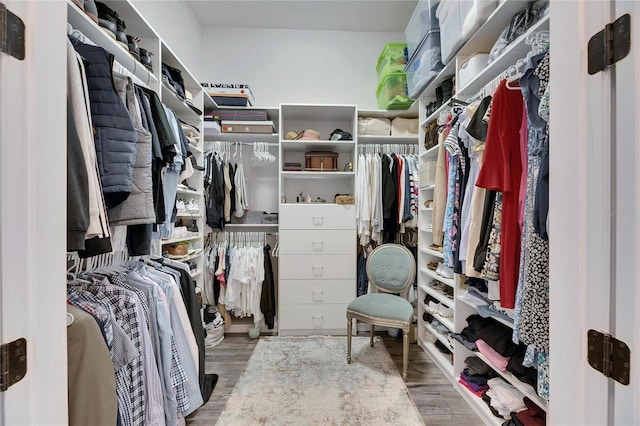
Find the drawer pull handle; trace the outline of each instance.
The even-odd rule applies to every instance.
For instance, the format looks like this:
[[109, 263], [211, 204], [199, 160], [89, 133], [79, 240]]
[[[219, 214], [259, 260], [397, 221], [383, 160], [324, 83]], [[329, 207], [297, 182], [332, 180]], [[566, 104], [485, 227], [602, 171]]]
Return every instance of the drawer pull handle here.
[[[324, 267], [322, 266], [312, 266], [312, 271], [314, 276], [318, 276], [323, 275]], [[317, 271], [319, 272], [316, 272]]]
[[314, 327], [321, 327], [323, 324], [323, 316], [312, 316], [312, 322]]
[[323, 225], [324, 221], [324, 217], [322, 216], [313, 216], [312, 220], [314, 225]]
[[312, 300], [314, 301], [321, 302], [323, 299], [323, 291], [312, 291]]
[[314, 241], [313, 243], [312, 241], [313, 250], [318, 251], [324, 250], [323, 249], [323, 241]]

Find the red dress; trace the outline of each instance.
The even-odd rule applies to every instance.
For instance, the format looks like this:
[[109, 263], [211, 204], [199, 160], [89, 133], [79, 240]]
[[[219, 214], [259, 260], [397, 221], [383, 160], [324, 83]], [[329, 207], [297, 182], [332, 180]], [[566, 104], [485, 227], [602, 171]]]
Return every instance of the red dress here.
[[484, 159], [476, 184], [477, 186], [503, 193], [503, 206], [500, 239], [501, 243], [499, 276], [500, 280], [500, 302], [502, 307], [509, 308], [514, 308], [519, 269], [521, 238], [519, 223], [519, 201], [520, 183], [522, 172], [520, 141], [520, 130], [523, 114], [524, 103], [521, 91], [508, 89], [505, 81], [502, 80], [493, 98], [488, 130]]

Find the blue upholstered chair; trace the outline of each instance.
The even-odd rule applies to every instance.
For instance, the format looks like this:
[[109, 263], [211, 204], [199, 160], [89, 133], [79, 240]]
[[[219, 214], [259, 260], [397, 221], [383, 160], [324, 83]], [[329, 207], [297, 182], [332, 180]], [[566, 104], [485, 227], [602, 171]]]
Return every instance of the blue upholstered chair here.
[[415, 271], [415, 260], [411, 252], [405, 246], [394, 244], [385, 244], [379, 246], [368, 255], [366, 266], [366, 272], [373, 292], [358, 297], [347, 306], [347, 363], [351, 363], [352, 324], [354, 319], [370, 324], [370, 346], [373, 346], [374, 338], [374, 326], [380, 326], [402, 329], [403, 333], [403, 366], [402, 377], [406, 380], [408, 359], [408, 338], [413, 316], [413, 307], [407, 300], [407, 296], [410, 286], [414, 283]]

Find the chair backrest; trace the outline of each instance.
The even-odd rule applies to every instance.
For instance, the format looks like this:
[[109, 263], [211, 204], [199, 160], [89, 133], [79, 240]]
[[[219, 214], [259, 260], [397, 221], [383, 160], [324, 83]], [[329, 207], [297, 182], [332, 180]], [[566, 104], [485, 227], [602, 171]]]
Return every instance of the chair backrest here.
[[384, 244], [379, 246], [370, 253], [367, 258], [366, 269], [367, 276], [373, 288], [374, 292], [379, 292], [399, 294], [401, 297], [406, 298], [411, 284], [413, 284], [415, 276], [415, 260], [412, 253], [404, 246], [396, 244]]

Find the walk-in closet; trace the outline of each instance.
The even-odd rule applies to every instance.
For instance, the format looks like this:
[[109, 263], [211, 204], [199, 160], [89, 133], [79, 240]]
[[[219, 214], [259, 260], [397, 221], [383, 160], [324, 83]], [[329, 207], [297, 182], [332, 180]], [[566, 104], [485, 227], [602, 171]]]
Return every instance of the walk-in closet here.
[[323, 424], [438, 425], [453, 424], [522, 425], [640, 425], [640, 313], [640, 174], [639, 81], [640, 3], [630, 0], [570, 1], [541, 0], [177, 1], [127, 0], [1, 1], [0, 9], [0, 425], [258, 425]]

